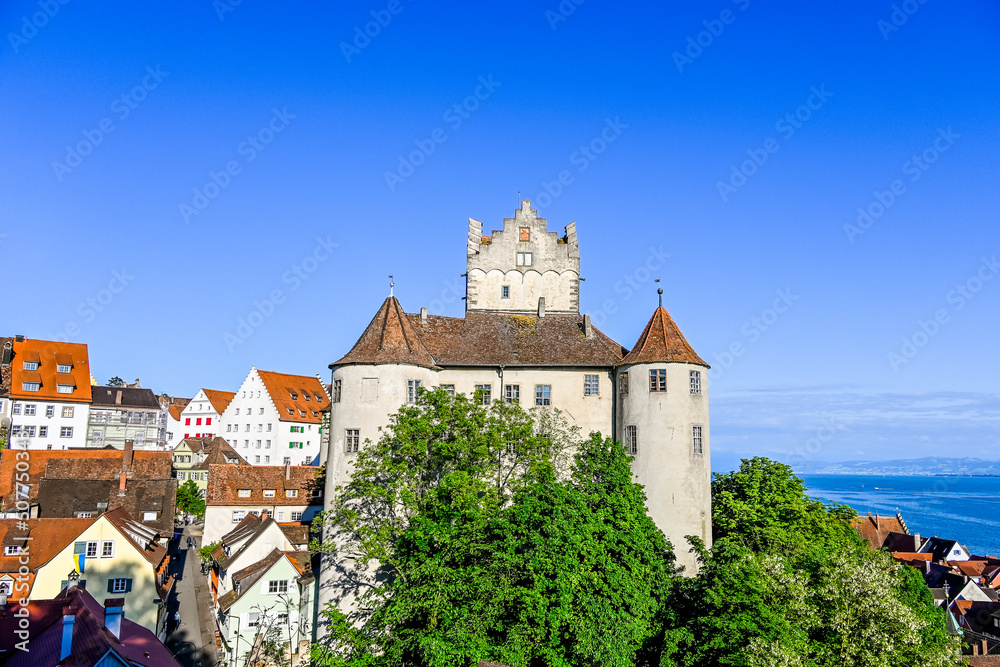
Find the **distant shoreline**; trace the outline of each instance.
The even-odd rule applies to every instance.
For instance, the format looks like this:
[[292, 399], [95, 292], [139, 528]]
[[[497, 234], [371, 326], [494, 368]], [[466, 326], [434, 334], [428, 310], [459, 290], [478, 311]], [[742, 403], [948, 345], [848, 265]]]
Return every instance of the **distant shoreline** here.
[[1000, 474], [954, 473], [934, 473], [930, 472], [914, 473], [887, 472], [799, 472], [795, 471], [794, 475], [816, 475], [839, 476], [890, 477], [950, 477], [973, 478], [999, 478]]

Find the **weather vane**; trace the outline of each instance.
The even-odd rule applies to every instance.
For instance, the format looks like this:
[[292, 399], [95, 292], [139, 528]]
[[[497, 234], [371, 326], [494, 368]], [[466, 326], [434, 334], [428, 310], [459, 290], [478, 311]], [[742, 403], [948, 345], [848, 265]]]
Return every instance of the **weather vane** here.
[[[662, 299], [663, 291], [662, 287], [657, 288], [657, 292], [659, 296], [659, 308], [662, 308]], [[661, 283], [661, 280], [662, 279], [659, 278], [655, 279], [656, 284], [657, 283]]]
[[388, 276], [390, 280], [390, 297], [394, 296], [393, 295], [393, 290], [394, 286], [393, 275], [389, 274], [391, 275]]

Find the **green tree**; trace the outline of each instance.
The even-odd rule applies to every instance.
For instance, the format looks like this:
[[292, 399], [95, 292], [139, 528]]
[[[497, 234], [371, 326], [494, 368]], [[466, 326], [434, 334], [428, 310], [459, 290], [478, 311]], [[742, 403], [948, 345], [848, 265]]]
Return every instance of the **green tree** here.
[[183, 484], [178, 487], [176, 495], [176, 507], [182, 511], [190, 513], [196, 516], [200, 519], [204, 519], [206, 504], [196, 483], [192, 480], [188, 480]]
[[199, 558], [202, 565], [209, 565], [212, 561], [212, 552], [219, 546], [220, 542], [217, 541], [203, 546], [199, 550]]
[[125, 384], [124, 380], [118, 376], [115, 376], [107, 381], [107, 386], [124, 386]]
[[945, 612], [936, 607], [919, 574], [863, 542], [850, 524], [855, 512], [844, 506], [824, 504], [807, 496], [804, 485], [787, 466], [762, 458], [744, 460], [739, 470], [713, 480], [713, 523], [716, 541], [711, 551], [702, 549], [703, 567], [697, 578], [679, 584], [670, 603], [684, 621], [665, 630], [662, 665], [721, 665], [762, 666], [778, 665], [879, 667], [900, 664], [917, 667], [956, 664], [958, 643], [945, 632]]
[[632, 665], [647, 652], [662, 628], [661, 601], [667, 596], [674, 571], [672, 549], [646, 513], [644, 492], [632, 480], [630, 461], [620, 446], [595, 434], [582, 443], [573, 441], [575, 432], [553, 416], [534, 417], [518, 406], [497, 402], [487, 409], [464, 397], [422, 392], [416, 405], [402, 408], [378, 443], [363, 448], [350, 483], [340, 492], [328, 517], [341, 539], [328, 547], [382, 564], [384, 577], [359, 594], [367, 615], [348, 618], [334, 608], [327, 609], [329, 643], [314, 650], [315, 662], [330, 665], [466, 665], [490, 658], [511, 665], [545, 664]]

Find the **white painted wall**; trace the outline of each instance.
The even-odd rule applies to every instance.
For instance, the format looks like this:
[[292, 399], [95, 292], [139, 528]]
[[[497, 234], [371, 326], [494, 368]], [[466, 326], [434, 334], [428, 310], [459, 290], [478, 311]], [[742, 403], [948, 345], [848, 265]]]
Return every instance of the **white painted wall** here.
[[[698, 535], [711, 547], [711, 484], [707, 368], [683, 363], [634, 364], [619, 370], [629, 373], [629, 393], [621, 398], [618, 438], [624, 443], [624, 433], [626, 425], [636, 425], [638, 429], [638, 451], [632, 465], [636, 480], [645, 487], [649, 514], [672, 543], [679, 564], [686, 566], [689, 576], [696, 572], [696, 562], [685, 539], [685, 535]], [[649, 392], [649, 373], [651, 369], [667, 369], [667, 392]], [[702, 454], [694, 453], [692, 432], [694, 424], [702, 426]], [[690, 390], [690, 371], [701, 372], [701, 394], [692, 394]]]
[[179, 421], [179, 431], [174, 433], [177, 442], [188, 437], [207, 437], [222, 436], [222, 422], [221, 417], [201, 388], [196, 395], [181, 413], [181, 417]]
[[[17, 400], [12, 402], [10, 416], [12, 420], [12, 448], [19, 449], [65, 449], [71, 447], [86, 447], [89, 410], [89, 404], [76, 402], [72, 403], [40, 400]], [[72, 428], [72, 435], [66, 438], [61, 435], [63, 427]], [[62, 417], [64, 407], [72, 408], [72, 417]], [[34, 437], [25, 437], [26, 427], [34, 427]], [[13, 435], [17, 426], [21, 427], [21, 436]], [[52, 407], [52, 416], [47, 416], [47, 407]], [[47, 432], [46, 436], [39, 435], [43, 426]]]

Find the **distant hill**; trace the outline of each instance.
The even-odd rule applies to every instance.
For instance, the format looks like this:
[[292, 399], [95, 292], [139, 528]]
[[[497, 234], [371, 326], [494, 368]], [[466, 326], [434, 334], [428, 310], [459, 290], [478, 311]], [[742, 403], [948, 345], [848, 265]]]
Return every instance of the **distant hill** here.
[[905, 459], [882, 461], [809, 462], [796, 463], [792, 466], [796, 473], [803, 474], [895, 475], [947, 475], [970, 476], [1000, 476], [1000, 461], [995, 461], [972, 458], [925, 457], [917, 459]]

